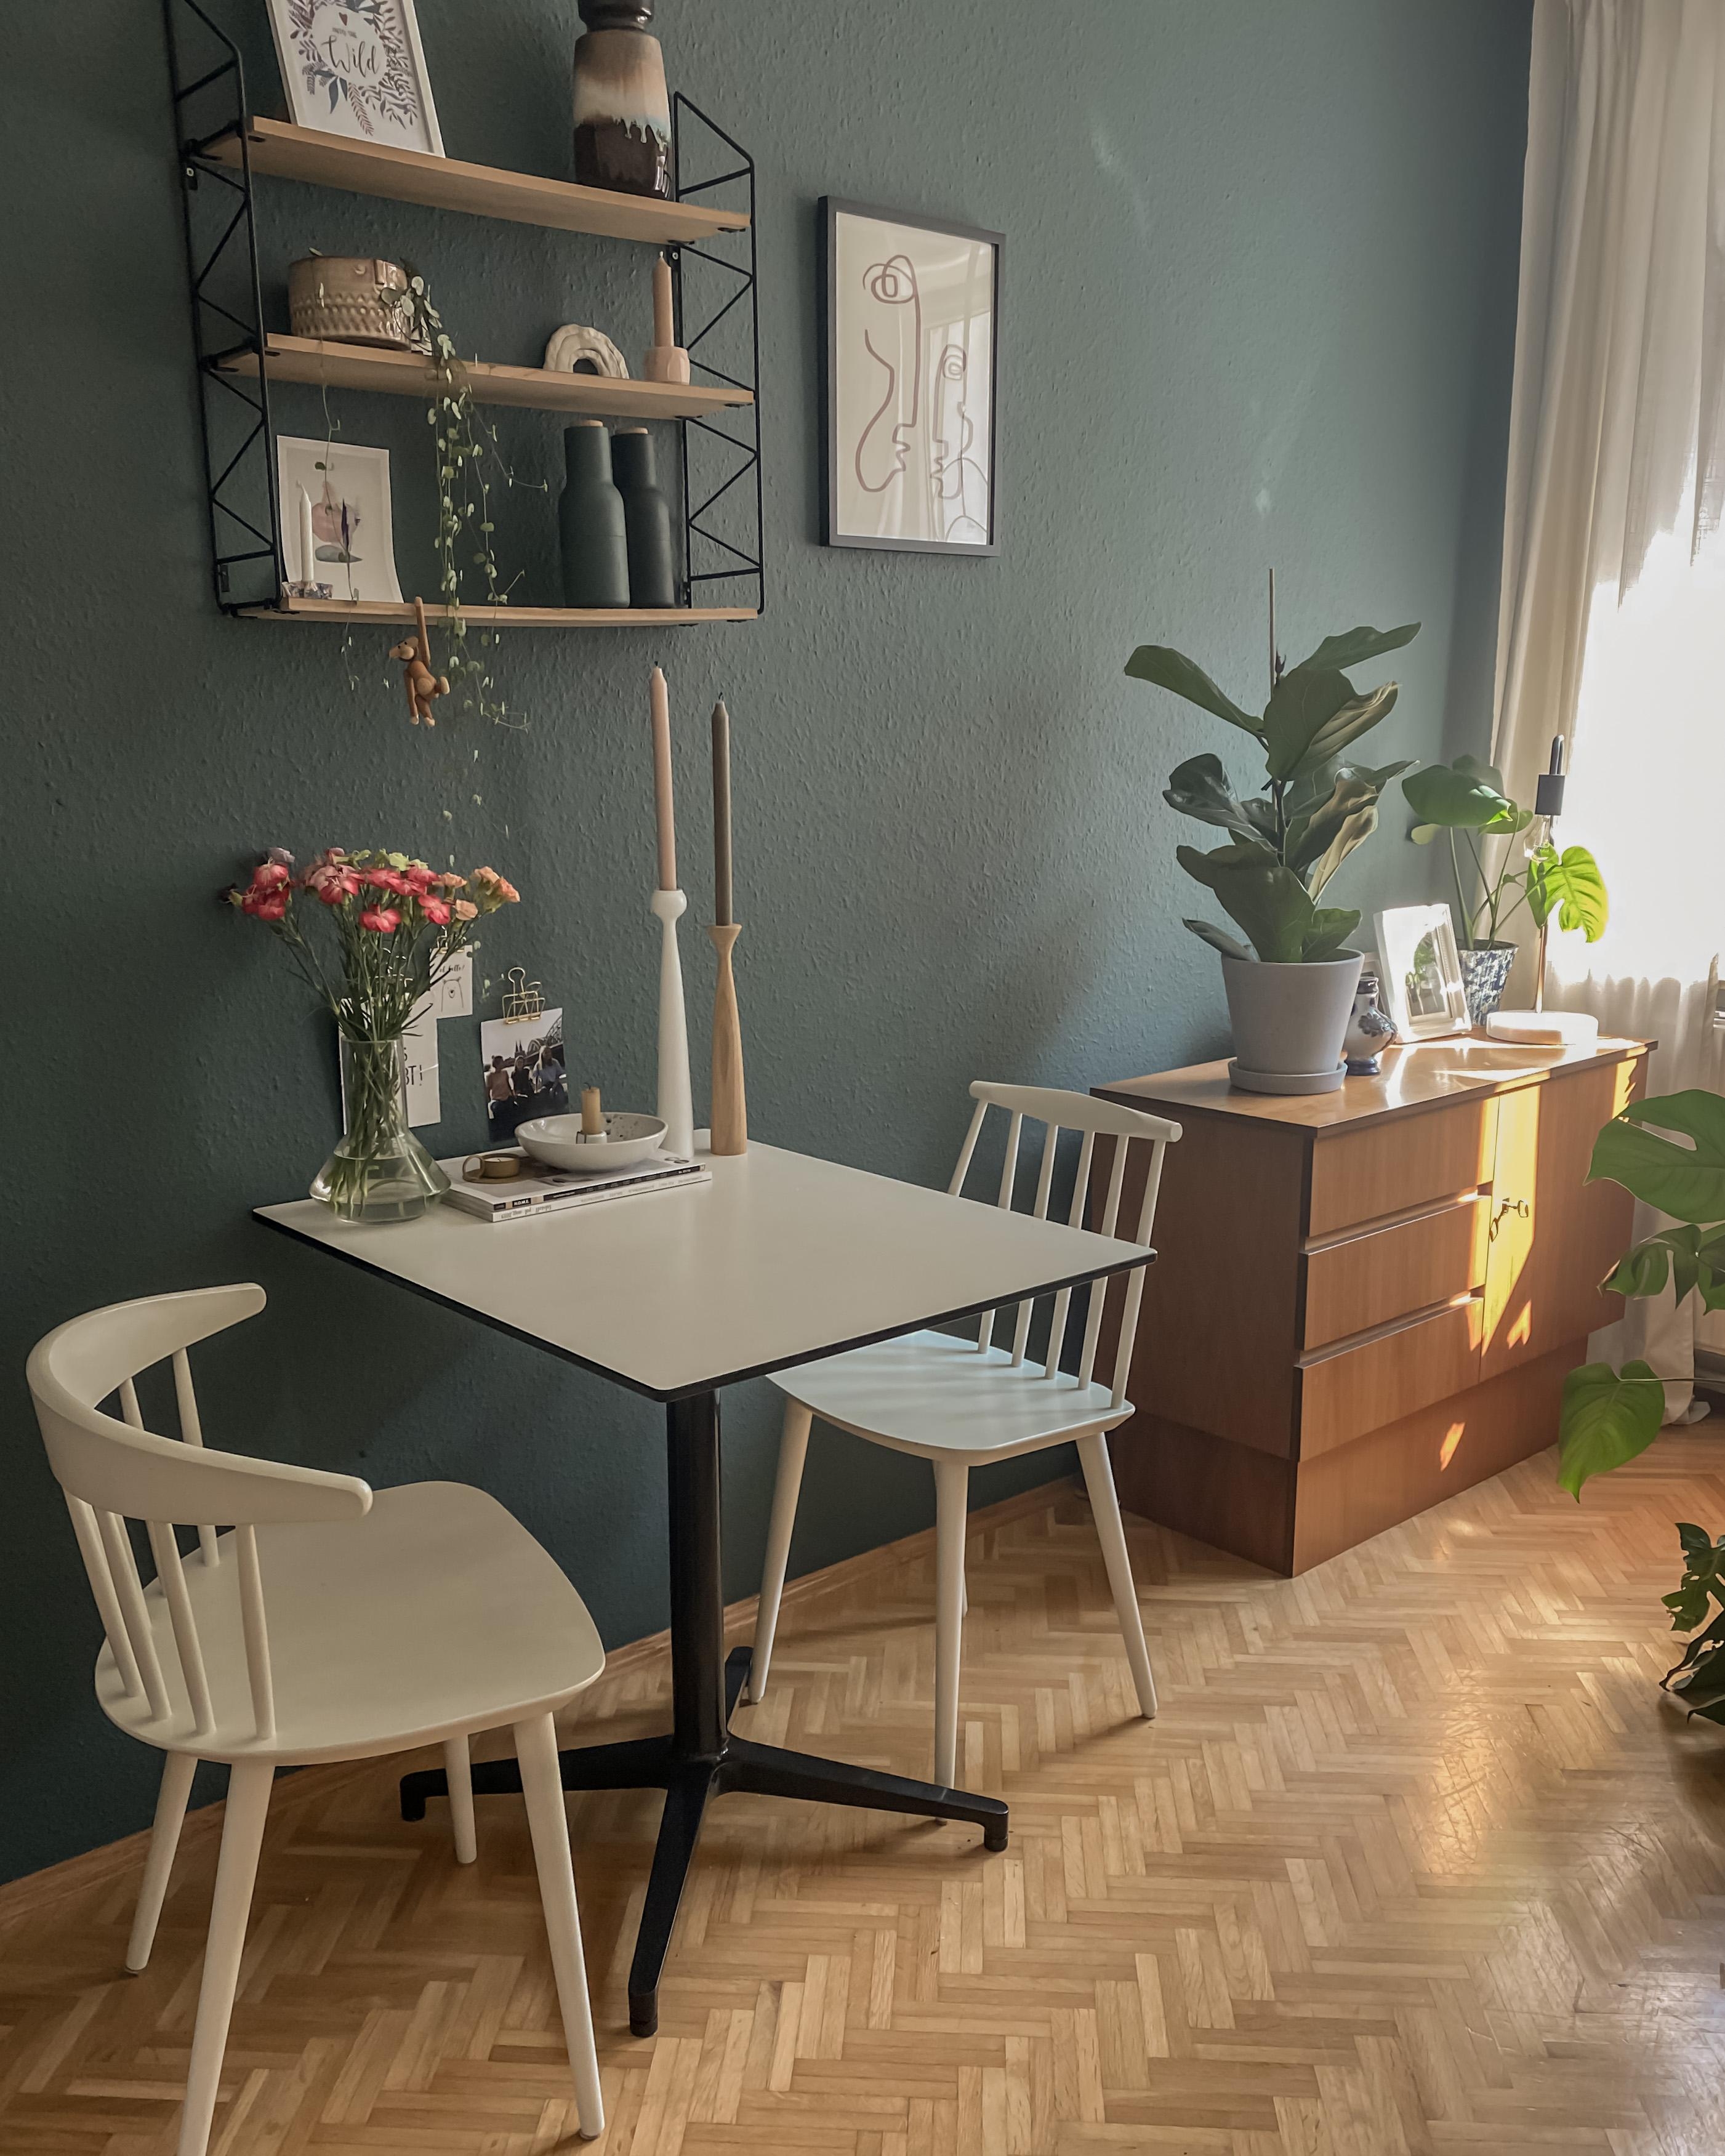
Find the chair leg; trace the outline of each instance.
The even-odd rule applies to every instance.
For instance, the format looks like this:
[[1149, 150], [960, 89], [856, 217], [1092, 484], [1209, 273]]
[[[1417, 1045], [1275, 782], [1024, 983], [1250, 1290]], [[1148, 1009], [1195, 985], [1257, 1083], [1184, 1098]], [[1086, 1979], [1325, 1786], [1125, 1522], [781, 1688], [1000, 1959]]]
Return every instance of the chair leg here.
[[465, 1734], [445, 1740], [443, 1746], [454, 1852], [458, 1863], [469, 1866], [476, 1861], [476, 1830], [468, 1738]]
[[750, 1671], [749, 1699], [758, 1703], [764, 1696], [778, 1616], [812, 1419], [812, 1410], [794, 1400], [787, 1400]]
[[166, 1753], [151, 1835], [124, 1965], [130, 1973], [141, 1974], [147, 1965], [170, 1879], [197, 1762], [192, 1754]]
[[937, 1501], [937, 1615], [934, 1783], [945, 1789], [955, 1786], [963, 1626], [965, 1604], [964, 1556], [968, 1514], [968, 1464], [959, 1460], [939, 1459], [934, 1462]]
[[232, 1766], [178, 2146], [178, 2156], [207, 2156], [273, 1776], [273, 1768], [269, 1762], [245, 1761]]
[[1096, 1433], [1080, 1440], [1077, 1448], [1103, 1555], [1106, 1569], [1142, 1714], [1147, 1719], [1157, 1716], [1158, 1703], [1147, 1649], [1104, 1434]]
[[570, 2064], [575, 2084], [579, 2130], [583, 2138], [593, 2139], [603, 2132], [605, 2121], [581, 1936], [566, 1811], [553, 1717], [547, 1714], [515, 1726], [514, 1735]]

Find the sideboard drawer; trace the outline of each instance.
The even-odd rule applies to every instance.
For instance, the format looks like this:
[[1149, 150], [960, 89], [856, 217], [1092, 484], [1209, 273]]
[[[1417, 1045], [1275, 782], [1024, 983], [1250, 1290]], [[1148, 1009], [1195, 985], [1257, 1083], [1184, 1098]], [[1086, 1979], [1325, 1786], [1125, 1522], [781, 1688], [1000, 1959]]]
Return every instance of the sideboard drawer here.
[[1306, 1255], [1304, 1347], [1312, 1349], [1440, 1303], [1484, 1284], [1491, 1206], [1476, 1197], [1400, 1224], [1356, 1235]]
[[1476, 1297], [1301, 1365], [1301, 1459], [1308, 1459], [1471, 1387], [1480, 1376], [1483, 1304]]
[[1317, 1138], [1313, 1146], [1308, 1231], [1314, 1237], [1476, 1188], [1491, 1178], [1495, 1136], [1495, 1101], [1474, 1098], [1416, 1114], [1365, 1122]]

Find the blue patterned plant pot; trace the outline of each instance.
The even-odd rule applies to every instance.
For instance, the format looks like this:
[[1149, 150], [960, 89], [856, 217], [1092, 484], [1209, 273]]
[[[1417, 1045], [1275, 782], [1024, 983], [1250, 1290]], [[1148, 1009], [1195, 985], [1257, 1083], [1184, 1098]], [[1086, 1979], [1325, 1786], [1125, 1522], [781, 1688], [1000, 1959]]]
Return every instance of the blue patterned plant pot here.
[[1473, 1026], [1482, 1027], [1489, 1015], [1500, 1007], [1517, 948], [1514, 944], [1496, 943], [1461, 950], [1460, 956], [1468, 1009]]

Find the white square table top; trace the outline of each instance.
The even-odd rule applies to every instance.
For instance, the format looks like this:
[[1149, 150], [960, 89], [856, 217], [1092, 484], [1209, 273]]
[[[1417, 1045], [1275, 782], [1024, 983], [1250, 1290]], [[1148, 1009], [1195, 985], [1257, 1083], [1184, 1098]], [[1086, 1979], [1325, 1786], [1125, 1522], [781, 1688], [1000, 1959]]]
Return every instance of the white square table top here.
[[372, 1227], [344, 1223], [313, 1199], [258, 1208], [254, 1218], [304, 1241], [659, 1400], [679, 1399], [990, 1307], [1132, 1268], [1154, 1255], [1147, 1248], [753, 1142], [743, 1156], [706, 1158], [713, 1182], [636, 1195], [506, 1224], [489, 1223], [444, 1204], [413, 1223]]

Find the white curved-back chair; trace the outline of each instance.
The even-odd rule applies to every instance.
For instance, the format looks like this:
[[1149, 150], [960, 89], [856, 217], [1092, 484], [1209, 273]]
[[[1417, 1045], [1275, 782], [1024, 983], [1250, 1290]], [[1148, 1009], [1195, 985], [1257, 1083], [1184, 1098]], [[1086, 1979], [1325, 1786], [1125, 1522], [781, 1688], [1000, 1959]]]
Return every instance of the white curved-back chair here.
[[[926, 1330], [780, 1373], [772, 1380], [788, 1395], [752, 1662], [750, 1699], [764, 1697], [811, 1423], [816, 1416], [855, 1435], [932, 1461], [937, 1496], [937, 1625], [934, 1781], [951, 1787], [956, 1773], [968, 1475], [971, 1468], [1067, 1442], [1076, 1444], [1140, 1708], [1147, 1718], [1157, 1712], [1153, 1681], [1107, 1452], [1105, 1435], [1133, 1412], [1125, 1393], [1144, 1284], [1142, 1267], [1126, 1284], [1111, 1387], [1093, 1380], [1106, 1301], [1104, 1282], [1093, 1286], [1076, 1372], [1060, 1369], [1071, 1290], [1055, 1295], [1043, 1363], [1028, 1358], [1034, 1299], [1017, 1305], [1010, 1348], [992, 1344], [997, 1312], [985, 1312], [975, 1338]], [[1181, 1136], [1178, 1124], [1076, 1092], [976, 1081], [969, 1089], [976, 1106], [949, 1191], [958, 1200], [990, 1106], [1010, 1116], [997, 1204], [1011, 1206], [1024, 1122], [1045, 1124], [1033, 1212], [1047, 1218], [1061, 1131], [1081, 1135], [1067, 1224], [1083, 1225], [1098, 1135], [1113, 1138], [1111, 1168], [1092, 1223], [1101, 1235], [1117, 1234], [1130, 1152], [1147, 1151], [1142, 1199], [1130, 1236], [1142, 1244], [1150, 1236], [1165, 1148]]]
[[[95, 1671], [98, 1702], [116, 1726], [166, 1753], [155, 1823], [126, 1962], [136, 1972], [147, 1962], [198, 1760], [227, 1763], [228, 1791], [178, 2146], [179, 2156], [204, 2156], [208, 2143], [273, 1775], [276, 1766], [359, 1759], [442, 1742], [454, 1800], [458, 1852], [472, 1861], [472, 1820], [466, 1739], [473, 1731], [511, 1725], [517, 1751], [583, 2136], [597, 2136], [603, 2115], [552, 1715], [601, 1673], [604, 1653], [585, 1605], [547, 1552], [488, 1494], [459, 1484], [424, 1483], [377, 1492], [354, 1477], [203, 1449], [187, 1348], [263, 1309], [263, 1289], [249, 1284], [157, 1296], [94, 1311], [54, 1330], [31, 1353], [27, 1374], [52, 1469], [61, 1485], [107, 1639]], [[145, 1430], [134, 1378], [172, 1358], [180, 1439]], [[127, 1520], [145, 1523], [157, 1577], [141, 1584]], [[197, 1523], [198, 1549], [182, 1558], [175, 1526]], [[100, 1404], [118, 1391], [122, 1420]]]

